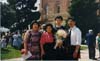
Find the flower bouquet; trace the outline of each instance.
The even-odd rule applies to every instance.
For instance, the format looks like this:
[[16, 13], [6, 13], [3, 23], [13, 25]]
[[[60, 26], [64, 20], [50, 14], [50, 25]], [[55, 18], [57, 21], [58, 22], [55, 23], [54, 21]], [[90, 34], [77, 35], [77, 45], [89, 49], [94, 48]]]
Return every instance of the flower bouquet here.
[[59, 48], [63, 47], [63, 39], [67, 37], [67, 32], [65, 30], [59, 29], [61, 30], [58, 30], [56, 34], [56, 40], [57, 38], [56, 42], [56, 46], [55, 44], [54, 49], [56, 49], [58, 47]]

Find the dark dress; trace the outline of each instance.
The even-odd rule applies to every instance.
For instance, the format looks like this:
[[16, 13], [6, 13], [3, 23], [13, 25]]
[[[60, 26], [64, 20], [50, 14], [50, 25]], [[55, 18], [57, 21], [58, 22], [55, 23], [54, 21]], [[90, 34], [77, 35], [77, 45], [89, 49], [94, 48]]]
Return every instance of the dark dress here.
[[35, 32], [31, 30], [32, 31], [28, 31], [26, 35], [27, 36], [26, 40], [27, 40], [28, 47], [27, 45], [28, 51], [30, 51], [32, 55], [32, 56], [26, 60], [40, 60], [40, 41], [41, 33], [39, 32]]
[[[66, 54], [67, 56], [65, 48], [56, 48], [55, 53], [55, 59], [58, 60], [66, 60]], [[64, 26], [60, 26], [62, 27], [55, 27], [55, 29], [56, 33], [59, 29], [61, 29], [65, 30]]]

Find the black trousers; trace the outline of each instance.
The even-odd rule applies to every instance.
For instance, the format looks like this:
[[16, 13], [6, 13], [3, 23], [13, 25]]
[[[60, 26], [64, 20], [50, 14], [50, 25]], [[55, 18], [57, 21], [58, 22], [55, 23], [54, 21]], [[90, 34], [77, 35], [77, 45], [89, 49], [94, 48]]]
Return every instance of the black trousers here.
[[95, 57], [95, 46], [88, 46], [89, 58], [90, 59], [94, 59]]
[[80, 48], [77, 55], [77, 58], [74, 58], [73, 56], [76, 46], [68, 46], [66, 49], [67, 55], [66, 53], [67, 57], [67, 60], [71, 60], [78, 61], [78, 60], [80, 57]]

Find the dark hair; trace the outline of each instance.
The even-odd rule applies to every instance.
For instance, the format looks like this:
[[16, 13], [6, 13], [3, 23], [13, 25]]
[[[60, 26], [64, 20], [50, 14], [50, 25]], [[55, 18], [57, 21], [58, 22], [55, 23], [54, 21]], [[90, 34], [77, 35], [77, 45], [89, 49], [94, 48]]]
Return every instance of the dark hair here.
[[70, 17], [67, 19], [68, 21], [71, 20], [73, 21], [76, 22], [75, 19], [76, 18]]
[[57, 16], [56, 18], [55, 16], [55, 21], [57, 19], [61, 19], [63, 22], [63, 17], [61, 16]]
[[54, 29], [53, 25], [49, 23], [50, 24], [46, 24], [44, 28], [45, 32], [47, 28], [49, 25], [52, 29], [53, 34], [54, 33]]
[[32, 30], [33, 25], [36, 24], [40, 27], [40, 26], [39, 22], [35, 21], [33, 21], [30, 26]]
[[18, 34], [17, 30], [15, 33], [16, 34]]

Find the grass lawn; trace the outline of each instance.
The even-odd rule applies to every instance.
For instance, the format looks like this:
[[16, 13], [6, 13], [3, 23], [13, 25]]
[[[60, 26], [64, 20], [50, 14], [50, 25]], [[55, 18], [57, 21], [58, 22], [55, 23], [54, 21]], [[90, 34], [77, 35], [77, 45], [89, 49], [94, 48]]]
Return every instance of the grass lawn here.
[[1, 59], [3, 60], [4, 59], [8, 59], [21, 57], [20, 51], [15, 49], [9, 45], [8, 44], [7, 48], [3, 49], [1, 49]]
[[81, 45], [81, 48], [79, 49], [84, 50], [88, 48], [86, 45], [85, 45]]

